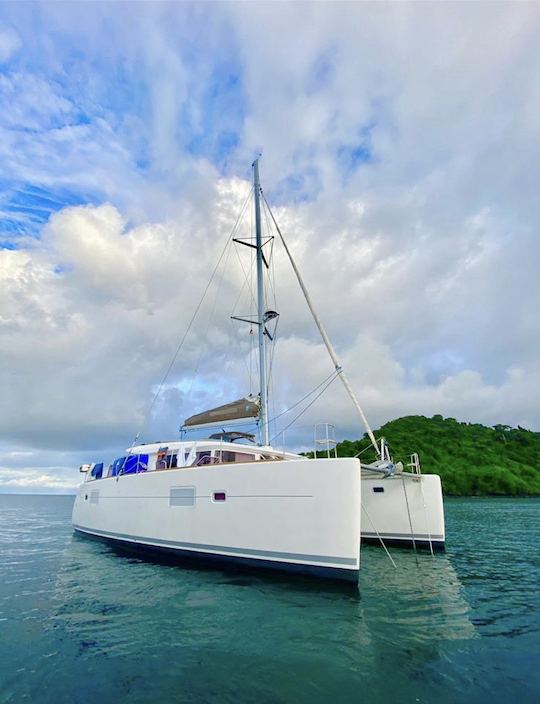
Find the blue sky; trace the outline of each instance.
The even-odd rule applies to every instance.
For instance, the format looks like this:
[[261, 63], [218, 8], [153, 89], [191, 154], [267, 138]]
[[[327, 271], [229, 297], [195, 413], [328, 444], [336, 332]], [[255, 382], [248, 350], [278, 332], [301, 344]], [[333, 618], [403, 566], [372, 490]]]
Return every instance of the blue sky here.
[[[73, 487], [73, 467], [92, 454], [113, 452], [127, 444], [191, 314], [223, 240], [249, 190], [250, 163], [260, 151], [263, 186], [302, 265], [308, 285], [374, 425], [407, 413], [441, 413], [467, 420], [540, 428], [538, 348], [540, 333], [534, 302], [538, 300], [540, 138], [537, 131], [540, 11], [534, 4], [300, 3], [26, 3], [6, 3], [0, 7], [0, 260], [4, 294], [1, 315], [3, 452], [0, 456], [0, 490]], [[182, 416], [200, 410], [216, 393], [223, 401], [245, 392], [246, 341], [227, 321], [242, 273], [232, 256], [217, 300], [212, 297], [177, 369], [151, 430], [174, 435]], [[282, 305], [276, 363], [276, 403], [287, 406], [327, 376], [329, 365], [293, 283], [277, 253], [278, 281]], [[361, 431], [339, 390], [332, 388], [306, 421], [335, 420], [339, 436], [356, 437]]]

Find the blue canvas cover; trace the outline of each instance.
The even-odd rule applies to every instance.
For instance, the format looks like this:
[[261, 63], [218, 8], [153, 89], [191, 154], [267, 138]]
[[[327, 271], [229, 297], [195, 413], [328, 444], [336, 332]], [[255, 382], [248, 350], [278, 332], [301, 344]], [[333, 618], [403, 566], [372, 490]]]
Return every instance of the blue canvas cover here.
[[115, 459], [112, 465], [112, 469], [110, 477], [111, 476], [116, 476], [122, 473], [121, 469], [122, 470], [126, 457], [122, 457]]
[[147, 471], [148, 467], [148, 461], [149, 457], [148, 454], [142, 454], [138, 455], [129, 455], [126, 459], [123, 471], [122, 473], [126, 474], [130, 474]]
[[129, 455], [126, 459], [123, 474], [132, 474], [137, 472], [138, 455]]
[[95, 463], [91, 471], [91, 476], [95, 479], [101, 479], [103, 474], [103, 462], [99, 463]]

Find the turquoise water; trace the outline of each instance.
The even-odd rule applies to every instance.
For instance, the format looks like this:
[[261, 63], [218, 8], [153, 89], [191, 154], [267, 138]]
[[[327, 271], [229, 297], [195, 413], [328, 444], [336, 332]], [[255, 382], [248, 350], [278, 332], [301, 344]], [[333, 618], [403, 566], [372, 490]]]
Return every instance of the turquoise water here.
[[73, 536], [70, 524], [72, 497], [0, 495], [0, 702], [78, 703], [193, 702], [333, 702], [527, 702], [540, 701], [540, 614], [540, 500], [455, 499], [446, 501], [448, 552], [434, 557], [393, 550], [396, 570], [380, 548], [363, 548], [359, 592], [324, 587], [319, 583], [279, 579], [213, 570], [200, 571], [141, 561], [115, 553], [105, 545]]

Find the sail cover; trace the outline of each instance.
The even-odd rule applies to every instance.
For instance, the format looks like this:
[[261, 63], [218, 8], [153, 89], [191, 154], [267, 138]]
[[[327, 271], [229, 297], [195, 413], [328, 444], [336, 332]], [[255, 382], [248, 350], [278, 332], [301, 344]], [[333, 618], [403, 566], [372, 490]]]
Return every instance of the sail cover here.
[[259, 401], [257, 397], [243, 398], [207, 411], [191, 416], [184, 421], [184, 428], [191, 428], [212, 425], [218, 425], [229, 422], [236, 422], [248, 420], [259, 416]]

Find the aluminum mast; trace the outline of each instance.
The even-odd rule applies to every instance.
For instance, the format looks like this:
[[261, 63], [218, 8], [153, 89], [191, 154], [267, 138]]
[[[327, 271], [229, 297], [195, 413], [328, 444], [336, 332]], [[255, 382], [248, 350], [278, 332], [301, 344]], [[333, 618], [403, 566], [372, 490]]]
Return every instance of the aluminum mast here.
[[263, 260], [260, 203], [260, 189], [258, 162], [258, 156], [253, 163], [253, 173], [255, 216], [257, 273], [257, 309], [259, 361], [260, 411], [259, 415], [261, 435], [261, 444], [265, 446], [269, 444], [268, 409], [266, 360], [265, 339], [265, 326]]

